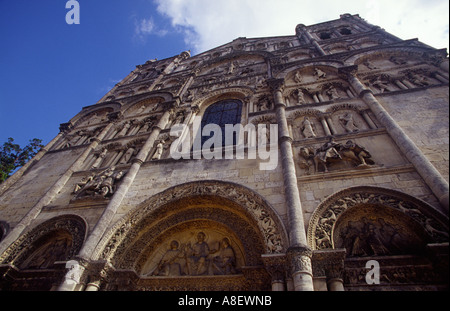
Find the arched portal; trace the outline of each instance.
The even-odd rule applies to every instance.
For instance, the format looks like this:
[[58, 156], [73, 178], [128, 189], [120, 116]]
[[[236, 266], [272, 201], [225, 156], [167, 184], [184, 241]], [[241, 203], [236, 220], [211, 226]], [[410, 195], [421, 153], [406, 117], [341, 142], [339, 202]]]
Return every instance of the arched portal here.
[[102, 289], [113, 290], [123, 286], [123, 279], [134, 279], [127, 289], [174, 290], [266, 290], [271, 288], [271, 279], [263, 267], [262, 255], [284, 253], [287, 247], [287, 235], [280, 219], [267, 202], [250, 189], [236, 184], [218, 181], [203, 181], [189, 183], [173, 187], [148, 199], [117, 223], [103, 240], [96, 256], [100, 260], [106, 260], [115, 268]]
[[[431, 289], [442, 289], [449, 285], [445, 277], [449, 270], [437, 268], [448, 253], [448, 225], [445, 221], [445, 216], [428, 204], [411, 196], [394, 190], [376, 187], [362, 186], [342, 190], [325, 199], [317, 208], [311, 217], [308, 229], [308, 243], [315, 252], [316, 261], [312, 260], [318, 274], [325, 273], [328, 279], [342, 279], [346, 290], [413, 290], [425, 284]], [[365, 278], [368, 271], [366, 265], [371, 260], [376, 261], [380, 268], [377, 273], [377, 282], [375, 287]], [[322, 259], [333, 254], [342, 253], [342, 261], [326, 262]]]
[[0, 279], [0, 290], [50, 290], [55, 288], [59, 285], [65, 274], [66, 263], [70, 260], [74, 258], [81, 248], [86, 236], [87, 226], [83, 218], [76, 215], [62, 215], [46, 221], [38, 225], [27, 232], [9, 246], [0, 259], [0, 271], [2, 276]]

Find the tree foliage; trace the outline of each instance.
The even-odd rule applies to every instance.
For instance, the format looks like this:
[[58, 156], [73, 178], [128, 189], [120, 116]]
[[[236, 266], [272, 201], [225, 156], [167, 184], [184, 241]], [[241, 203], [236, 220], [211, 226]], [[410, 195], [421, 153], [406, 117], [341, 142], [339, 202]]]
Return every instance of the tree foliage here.
[[23, 148], [19, 145], [14, 143], [14, 139], [10, 137], [7, 142], [0, 146], [0, 183], [6, 180], [14, 171], [22, 166], [29, 160], [36, 155], [43, 146], [42, 144], [42, 140], [35, 138], [29, 141], [29, 143]]

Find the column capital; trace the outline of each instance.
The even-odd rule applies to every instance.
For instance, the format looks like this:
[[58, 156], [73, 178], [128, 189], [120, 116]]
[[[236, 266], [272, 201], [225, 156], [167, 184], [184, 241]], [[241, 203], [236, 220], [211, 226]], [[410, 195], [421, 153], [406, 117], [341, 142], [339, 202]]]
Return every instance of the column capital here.
[[308, 247], [303, 245], [294, 245], [289, 247], [286, 253], [287, 259], [291, 269], [292, 274], [299, 272], [306, 273], [312, 275], [312, 268], [311, 259], [313, 254], [312, 250]]
[[282, 92], [284, 89], [284, 79], [279, 79], [274, 78], [267, 80], [267, 83], [272, 92], [276, 92], [278, 91]]
[[267, 272], [271, 275], [272, 279], [272, 282], [283, 282], [285, 281], [286, 271], [286, 254], [262, 254], [261, 257]]

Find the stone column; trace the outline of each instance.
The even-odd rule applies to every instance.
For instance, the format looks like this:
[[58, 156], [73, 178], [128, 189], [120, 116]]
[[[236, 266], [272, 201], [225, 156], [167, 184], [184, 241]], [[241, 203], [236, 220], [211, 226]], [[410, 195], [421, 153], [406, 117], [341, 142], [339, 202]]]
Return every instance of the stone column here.
[[364, 119], [370, 128], [371, 129], [376, 129], [377, 127], [368, 114], [368, 111], [366, 110], [362, 111], [361, 113]]
[[[298, 187], [295, 166], [292, 149], [292, 139], [289, 134], [289, 130], [285, 112], [286, 105], [283, 101], [282, 89], [284, 85], [284, 79], [273, 79], [268, 81], [273, 93], [274, 100], [279, 133], [279, 144], [282, 162], [283, 180], [284, 184], [288, 218], [288, 226], [290, 245], [288, 252], [295, 263], [301, 258], [301, 260], [310, 262], [310, 258], [306, 255], [310, 253], [304, 252], [303, 254], [296, 251], [299, 247], [304, 250], [308, 249], [303, 214]], [[298, 271], [295, 265], [292, 276], [295, 290], [313, 290], [311, 273], [304, 269]], [[290, 250], [293, 246], [294, 250]]]
[[366, 88], [360, 80], [356, 76], [356, 69], [355, 66], [344, 68], [340, 70], [346, 74], [351, 85], [357, 93], [369, 107], [384, 128], [385, 127], [390, 136], [404, 154], [413, 165], [437, 198], [441, 205], [441, 211], [448, 215], [449, 211], [449, 187], [448, 183], [415, 144], [406, 134], [403, 130], [378, 101], [371, 90]]
[[325, 132], [326, 136], [332, 136], [332, 135], [326, 120], [325, 117], [326, 116], [320, 116], [320, 121]]
[[332, 136], [333, 135], [337, 134], [337, 132], [335, 128], [332, 120], [330, 114], [326, 114], [325, 117], [326, 120], [329, 128], [331, 132]]
[[286, 254], [289, 266], [290, 266], [294, 289], [296, 291], [314, 291], [313, 282], [313, 274], [311, 260], [312, 255], [312, 251], [308, 247], [302, 246], [290, 246]]
[[25, 228], [29, 226], [32, 221], [40, 214], [41, 210], [53, 200], [63, 188], [71, 177], [73, 173], [82, 169], [88, 156], [89, 156], [92, 150], [94, 150], [103, 139], [110, 129], [113, 123], [111, 122], [105, 126], [99, 135], [91, 140], [92, 141], [78, 158], [66, 171], [41, 198], [28, 212], [0, 244], [0, 254], [2, 254], [7, 248], [12, 243], [18, 238]]
[[99, 220], [80, 251], [79, 257], [89, 260], [95, 248], [112, 220], [125, 195], [133, 182], [141, 166], [145, 161], [148, 156], [150, 151], [159, 135], [160, 131], [166, 127], [172, 112], [172, 107], [171, 107], [165, 111], [160, 120], [151, 133], [144, 144], [137, 156], [133, 159], [133, 163], [127, 172], [118, 188], [111, 199]]

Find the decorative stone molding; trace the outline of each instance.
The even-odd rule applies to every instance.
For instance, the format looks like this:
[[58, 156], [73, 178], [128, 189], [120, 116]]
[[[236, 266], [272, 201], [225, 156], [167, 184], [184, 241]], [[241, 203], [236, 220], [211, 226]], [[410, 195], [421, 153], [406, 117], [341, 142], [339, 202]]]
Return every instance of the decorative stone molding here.
[[[255, 224], [260, 236], [263, 240], [264, 248], [263, 252], [271, 254], [283, 252], [286, 248], [287, 242], [287, 236], [282, 223], [276, 213], [264, 199], [248, 188], [236, 184], [219, 181], [204, 181], [189, 183], [173, 187], [153, 196], [141, 204], [110, 229], [101, 241], [94, 255], [94, 259], [100, 258], [110, 260], [125, 252], [125, 248], [143, 228], [151, 222], [166, 217], [167, 207], [172, 204], [179, 206], [180, 202], [192, 198], [204, 197], [207, 201], [215, 198], [230, 205], [229, 210], [201, 208], [194, 211], [167, 219], [165, 227], [170, 228], [179, 223], [186, 221], [186, 217], [193, 217], [192, 220], [209, 218], [216, 221], [216, 217], [224, 216], [221, 221], [233, 228], [233, 222], [242, 222], [233, 230], [246, 230], [238, 226], [249, 227], [248, 220]], [[239, 218], [239, 214], [246, 215], [247, 220]], [[253, 247], [248, 244], [249, 249]]]
[[78, 216], [74, 215], [62, 215], [44, 222], [27, 232], [23, 234], [4, 252], [0, 258], [0, 263], [5, 263], [14, 265], [18, 265], [28, 257], [33, 249], [34, 244], [41, 238], [54, 232], [60, 230], [67, 232], [72, 236], [72, 242], [69, 250], [67, 256], [68, 259], [73, 258], [79, 251], [85, 239], [87, 228], [87, 226], [84, 220]]

